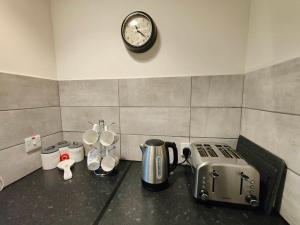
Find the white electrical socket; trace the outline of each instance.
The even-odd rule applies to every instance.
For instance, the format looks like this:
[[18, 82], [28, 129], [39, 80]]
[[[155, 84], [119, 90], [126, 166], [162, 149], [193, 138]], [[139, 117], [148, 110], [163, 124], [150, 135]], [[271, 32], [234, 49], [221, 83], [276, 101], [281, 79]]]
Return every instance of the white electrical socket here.
[[190, 148], [190, 143], [181, 143], [180, 150], [180, 155], [183, 159], [184, 158], [183, 151], [183, 149], [187, 147], [188, 148]]
[[25, 150], [27, 153], [37, 149], [41, 148], [41, 139], [40, 135], [34, 135], [34, 136], [26, 138], [25, 139]]

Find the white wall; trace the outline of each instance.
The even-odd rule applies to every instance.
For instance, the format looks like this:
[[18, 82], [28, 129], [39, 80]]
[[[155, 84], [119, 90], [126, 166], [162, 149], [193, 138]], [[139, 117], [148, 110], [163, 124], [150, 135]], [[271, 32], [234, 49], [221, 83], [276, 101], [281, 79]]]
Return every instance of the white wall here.
[[[224, 1], [216, 0], [189, 0], [185, 1], [179, 0], [153, 0], [149, 1], [143, 0], [110, 1], [88, 0], [52, 0], [52, 10], [56, 50], [58, 79], [63, 80], [140, 77], [177, 76], [204, 75], [235, 74], [244, 72], [244, 66], [248, 28], [248, 20], [249, 0], [228, 0]], [[121, 38], [120, 29], [122, 21], [126, 15], [135, 10], [141, 10], [150, 14], [157, 24], [159, 31], [159, 37], [155, 46], [149, 52], [139, 55], [130, 53], [126, 50]]]
[[300, 56], [300, 0], [251, 0], [248, 45], [245, 69], [248, 72], [284, 61], [295, 58]]
[[16, 0], [0, 0], [0, 72], [11, 73], [20, 75], [24, 75], [47, 78], [56, 79], [56, 73], [55, 56], [53, 38], [51, 17], [50, 2], [49, 0], [28, 0], [24, 1]]

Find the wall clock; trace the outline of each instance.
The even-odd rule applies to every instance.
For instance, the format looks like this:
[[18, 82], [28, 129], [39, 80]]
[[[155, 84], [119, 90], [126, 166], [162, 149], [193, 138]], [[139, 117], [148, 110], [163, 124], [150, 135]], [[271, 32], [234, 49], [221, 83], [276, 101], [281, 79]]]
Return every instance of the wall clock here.
[[157, 33], [157, 29], [155, 24], [151, 17], [147, 14], [141, 11], [137, 11], [128, 15], [124, 20], [121, 27], [121, 32], [122, 38], [127, 49], [133, 52], [140, 53], [144, 52], [151, 48], [155, 42], [156, 41]]

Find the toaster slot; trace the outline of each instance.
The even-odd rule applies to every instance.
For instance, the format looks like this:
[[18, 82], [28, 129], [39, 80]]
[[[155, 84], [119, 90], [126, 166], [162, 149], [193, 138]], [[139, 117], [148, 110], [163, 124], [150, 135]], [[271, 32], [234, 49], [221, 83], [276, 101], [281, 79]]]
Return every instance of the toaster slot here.
[[218, 156], [211, 146], [208, 144], [204, 144], [204, 147], [207, 152], [210, 156], [211, 157], [218, 157]]
[[223, 157], [229, 158], [233, 158], [229, 152], [224, 148], [222, 148], [224, 147], [220, 145], [216, 145], [216, 146], [220, 152], [225, 156]]
[[239, 155], [235, 152], [234, 151], [232, 148], [226, 145], [223, 145], [223, 146], [219, 144], [218, 144], [216, 145], [215, 145], [218, 149], [224, 156], [226, 158], [233, 158], [240, 159]]
[[201, 144], [197, 144], [196, 146], [199, 153], [201, 157], [208, 157], [208, 155], [206, 151]]
[[239, 159], [241, 158], [237, 155], [239, 154], [237, 154], [232, 150], [230, 150], [231, 154], [236, 158]]
[[240, 159], [240, 157], [230, 146], [224, 145], [224, 148], [226, 148], [226, 150], [230, 152], [230, 154], [234, 156], [235, 158]]

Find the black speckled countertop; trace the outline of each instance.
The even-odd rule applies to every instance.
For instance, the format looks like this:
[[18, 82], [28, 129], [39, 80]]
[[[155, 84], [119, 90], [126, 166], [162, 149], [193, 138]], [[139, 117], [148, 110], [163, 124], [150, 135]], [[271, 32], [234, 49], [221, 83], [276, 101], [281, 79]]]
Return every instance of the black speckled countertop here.
[[99, 225], [114, 225], [118, 224], [125, 225], [136, 225], [140, 224], [147, 225], [181, 225], [185, 224], [192, 225], [254, 225], [262, 224], [267, 225], [286, 225], [287, 223], [278, 215], [265, 216], [260, 213], [244, 207], [228, 205], [221, 205], [215, 206], [196, 202], [189, 191], [190, 189], [184, 167], [177, 167], [174, 174], [170, 178], [170, 187], [164, 191], [158, 192], [150, 192], [142, 188], [140, 179], [141, 175], [141, 163], [133, 163], [130, 168], [126, 176], [99, 223]]
[[194, 225], [255, 225], [259, 224], [270, 225], [284, 225], [288, 224], [278, 215], [266, 216], [252, 210], [238, 207], [206, 205], [195, 202], [189, 192], [190, 188], [186, 176], [184, 167], [178, 167], [170, 178], [170, 187], [166, 190], [159, 192], [150, 192], [142, 188], [140, 180], [141, 174], [141, 164], [137, 162], [132, 162], [121, 161], [118, 167], [118, 172], [115, 176], [107, 177], [95, 177], [87, 170], [85, 161], [74, 165], [73, 172], [73, 178], [65, 182], [62, 177], [63, 172], [58, 170], [44, 171], [40, 169], [4, 189], [0, 194], [0, 225], [97, 225], [135, 225], [139, 224], [150, 225], [180, 225], [185, 224]]
[[63, 172], [56, 169], [45, 171], [40, 169], [9, 186], [0, 192], [0, 225], [88, 225], [97, 224], [102, 214], [125, 174], [131, 162], [126, 161], [121, 161], [118, 167], [118, 172], [115, 176], [105, 177], [98, 177], [91, 175], [86, 166], [86, 161], [75, 164], [72, 170], [73, 174], [73, 179], [66, 181], [63, 180]]

